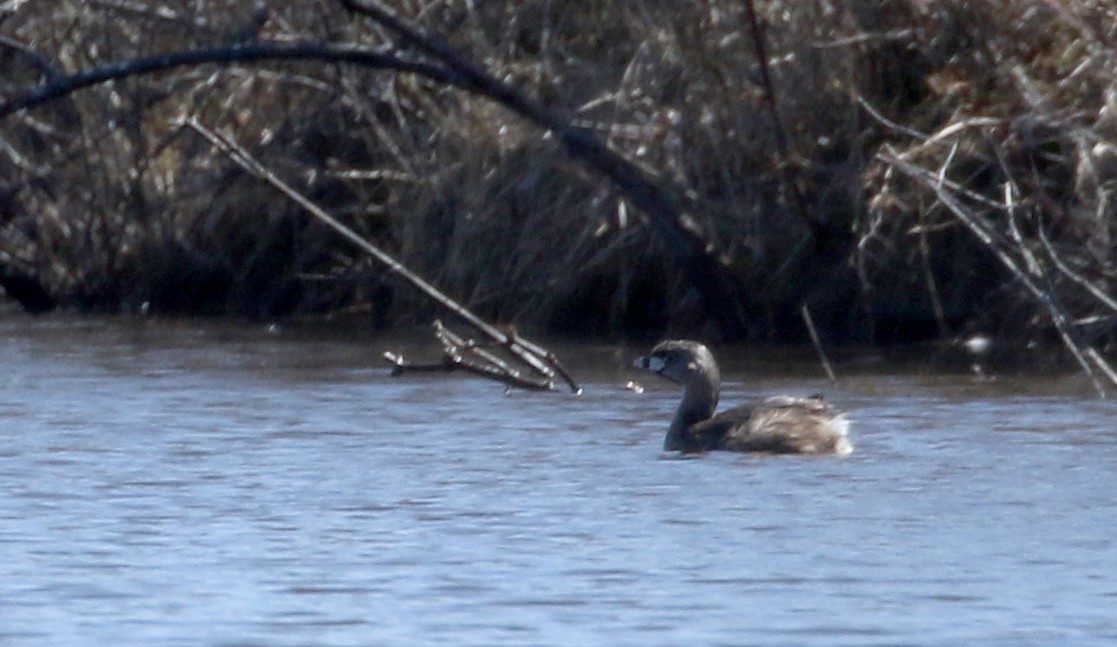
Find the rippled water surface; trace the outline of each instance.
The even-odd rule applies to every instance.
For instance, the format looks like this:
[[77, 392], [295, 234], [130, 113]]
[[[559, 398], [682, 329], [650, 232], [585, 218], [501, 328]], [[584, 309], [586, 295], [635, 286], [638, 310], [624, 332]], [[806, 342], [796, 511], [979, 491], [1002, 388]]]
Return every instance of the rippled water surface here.
[[80, 321], [9, 316], [0, 330], [0, 645], [1114, 645], [1117, 639], [1117, 406], [1064, 381], [975, 383], [966, 376], [873, 375], [846, 378], [835, 388], [814, 380], [744, 375], [728, 360], [725, 400], [821, 388], [854, 418], [855, 454], [846, 458], [763, 457], [723, 454], [682, 460], [661, 453], [662, 436], [679, 393], [665, 384], [638, 395], [622, 388], [634, 351], [595, 347], [563, 349], [569, 364], [593, 356], [583, 395], [512, 393], [493, 383], [458, 376], [389, 377], [377, 357], [391, 342], [303, 331], [156, 322]]

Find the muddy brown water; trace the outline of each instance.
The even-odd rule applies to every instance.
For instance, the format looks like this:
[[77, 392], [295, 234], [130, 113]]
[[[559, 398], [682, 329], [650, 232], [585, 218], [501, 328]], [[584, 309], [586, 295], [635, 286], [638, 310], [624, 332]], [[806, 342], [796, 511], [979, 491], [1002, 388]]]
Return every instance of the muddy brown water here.
[[649, 380], [643, 395], [624, 390], [628, 364], [641, 349], [573, 345], [561, 352], [586, 384], [583, 396], [505, 391], [494, 383], [457, 376], [390, 377], [378, 357], [393, 341], [319, 329], [177, 322], [9, 317], [0, 324], [0, 645], [992, 645], [1117, 645], [1117, 404], [1098, 399], [1075, 378], [973, 380], [970, 375], [893, 371], [882, 361], [827, 386], [805, 352], [758, 363], [740, 355], [724, 358], [727, 402], [778, 392], [821, 391], [853, 417], [854, 454], [845, 458], [762, 457], [722, 454], [683, 460], [661, 453], [662, 436], [679, 393]]

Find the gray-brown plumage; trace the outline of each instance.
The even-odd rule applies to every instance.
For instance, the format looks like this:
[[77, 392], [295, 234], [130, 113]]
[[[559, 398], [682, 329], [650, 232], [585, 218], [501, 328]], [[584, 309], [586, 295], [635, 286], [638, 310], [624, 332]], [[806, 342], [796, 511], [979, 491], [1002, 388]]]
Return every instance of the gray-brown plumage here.
[[649, 355], [636, 360], [635, 366], [651, 370], [684, 387], [683, 397], [665, 439], [664, 449], [668, 451], [699, 452], [714, 450], [779, 453], [848, 454], [853, 450], [847, 435], [849, 423], [844, 414], [836, 414], [820, 396], [803, 398], [787, 396], [770, 397], [754, 405], [730, 409], [715, 415], [720, 389], [720, 372], [712, 354], [704, 344], [686, 340], [672, 340], [659, 343]]

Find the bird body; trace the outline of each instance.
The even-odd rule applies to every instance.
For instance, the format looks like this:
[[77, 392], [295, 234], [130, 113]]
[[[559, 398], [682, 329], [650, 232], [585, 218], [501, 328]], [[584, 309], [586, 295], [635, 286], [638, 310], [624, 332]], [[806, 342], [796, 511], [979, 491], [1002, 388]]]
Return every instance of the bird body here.
[[737, 407], [716, 414], [720, 388], [720, 372], [712, 354], [704, 344], [687, 340], [672, 340], [659, 343], [649, 355], [636, 361], [636, 366], [650, 370], [684, 387], [683, 397], [665, 439], [664, 450], [688, 453], [721, 450], [748, 452], [822, 454], [849, 454], [853, 449], [848, 437], [849, 422], [845, 415], [834, 412], [821, 396], [802, 397], [782, 396], [770, 397], [750, 406]]

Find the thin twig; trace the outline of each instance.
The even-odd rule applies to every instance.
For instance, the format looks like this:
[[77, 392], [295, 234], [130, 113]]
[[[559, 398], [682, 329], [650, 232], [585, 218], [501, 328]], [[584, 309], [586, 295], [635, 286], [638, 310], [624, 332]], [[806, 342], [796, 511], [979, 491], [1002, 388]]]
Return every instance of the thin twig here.
[[392, 375], [397, 376], [407, 372], [449, 372], [455, 370], [453, 364], [446, 361], [445, 358], [441, 361], [428, 363], [415, 363], [407, 361], [402, 355], [391, 351], [386, 351], [381, 355], [387, 362], [393, 365]]
[[1042, 226], [1037, 228], [1038, 236], [1045, 249], [1049, 258], [1058, 270], [1077, 285], [1087, 291], [1106, 307], [1117, 314], [1117, 301], [1113, 298], [1066, 264], [1058, 254]]
[[891, 120], [886, 117], [881, 113], [867, 100], [861, 94], [855, 94], [854, 99], [872, 118], [892, 131], [906, 135], [910, 137], [924, 142], [929, 140], [929, 136], [921, 132]]
[[808, 307], [805, 303], [801, 308], [801, 314], [813, 344], [819, 356], [822, 366], [828, 377], [829, 381], [833, 384], [837, 384], [837, 379], [830, 362], [822, 346], [821, 341], [816, 329]]
[[765, 103], [769, 112], [780, 153], [785, 156], [788, 152], [789, 141], [779, 112], [774, 84], [772, 80], [766, 43], [767, 41], [761, 20], [755, 9], [754, 0], [745, 0], [744, 6], [750, 29], [755, 54], [761, 79], [761, 85], [765, 95]]
[[[772, 77], [764, 22], [756, 10], [754, 0], [745, 0], [744, 7], [760, 75], [760, 79], [765, 98], [765, 106], [769, 113], [779, 155], [784, 162], [791, 157], [791, 142], [780, 111], [776, 89]], [[798, 179], [794, 175], [792, 165], [781, 163], [777, 168], [779, 177], [784, 189], [791, 198], [790, 205], [790, 212], [810, 228], [812, 237], [823, 238], [828, 235], [825, 221], [812, 216]], [[797, 246], [792, 254], [788, 256], [785, 265], [790, 264], [802, 246]], [[777, 276], [783, 271], [779, 269]]]

